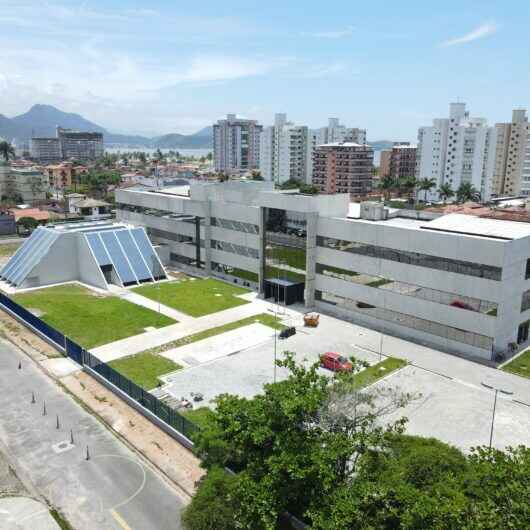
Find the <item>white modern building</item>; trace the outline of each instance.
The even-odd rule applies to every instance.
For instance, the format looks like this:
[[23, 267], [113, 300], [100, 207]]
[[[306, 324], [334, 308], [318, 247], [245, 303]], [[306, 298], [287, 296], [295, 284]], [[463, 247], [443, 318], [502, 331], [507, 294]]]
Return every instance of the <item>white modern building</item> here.
[[[528, 345], [530, 318], [530, 223], [456, 214], [445, 215], [405, 210], [389, 210], [379, 203], [350, 204], [347, 194], [311, 196], [274, 191], [272, 182], [234, 182], [220, 183], [193, 183], [187, 194], [181, 189], [157, 191], [137, 190], [117, 190], [116, 195], [117, 216], [121, 221], [145, 227], [166, 261], [191, 272], [197, 270], [255, 288], [265, 297], [275, 294], [286, 301], [304, 303], [306, 307], [329, 313], [363, 325], [451, 352], [486, 360], [494, 359], [500, 354], [508, 356]], [[285, 229], [295, 218], [301, 229], [296, 234]]]
[[463, 182], [470, 182], [480, 194], [482, 200], [489, 200], [492, 193], [492, 185], [495, 168], [496, 146], [496, 129], [488, 126], [486, 118], [472, 118], [466, 110], [465, 103], [451, 103], [449, 118], [435, 119], [432, 126], [419, 128], [418, 141], [416, 175], [417, 179], [434, 178], [437, 186], [427, 194], [427, 200], [438, 200], [438, 195], [437, 191], [442, 184], [449, 184], [455, 192]]
[[226, 119], [221, 119], [213, 126], [214, 148], [214, 163], [216, 171], [228, 174], [243, 174], [254, 169], [258, 169], [260, 156], [259, 152], [262, 127], [256, 120], [251, 120], [237, 117], [235, 114], [228, 114]]
[[0, 271], [0, 284], [5, 291], [10, 292], [28, 288], [33, 288], [67, 282], [77, 281], [103, 289], [108, 289], [110, 284], [126, 287], [166, 279], [166, 272], [143, 228], [117, 223], [101, 222], [69, 223], [37, 228]]
[[266, 181], [272, 181], [279, 184], [291, 179], [295, 179], [307, 183], [311, 183], [311, 143], [309, 130], [307, 126], [297, 125], [287, 120], [286, 114], [281, 113], [275, 115], [275, 122], [273, 126], [265, 127], [261, 135], [260, 148], [260, 173]]

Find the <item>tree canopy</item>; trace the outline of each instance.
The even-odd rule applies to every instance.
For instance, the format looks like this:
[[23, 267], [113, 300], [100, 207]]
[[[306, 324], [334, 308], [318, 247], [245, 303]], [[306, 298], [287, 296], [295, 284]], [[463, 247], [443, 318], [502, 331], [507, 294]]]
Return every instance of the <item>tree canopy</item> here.
[[530, 519], [528, 484], [530, 473], [530, 450], [522, 447], [504, 452], [482, 448], [475, 449], [467, 456], [457, 449], [437, 440], [404, 435], [405, 419], [390, 423], [381, 420], [407, 403], [412, 398], [378, 386], [369, 390], [355, 390], [350, 374], [339, 374], [330, 379], [320, 374], [317, 365], [307, 367], [296, 364], [292, 355], [288, 354], [278, 365], [289, 370], [289, 378], [278, 383], [265, 385], [263, 393], [251, 399], [225, 394], [217, 398], [215, 411], [196, 437], [196, 448], [208, 473], [200, 482], [197, 493], [182, 517], [187, 530], [271, 530], [281, 528], [282, 515], [288, 512], [304, 520], [310, 528], [319, 530], [388, 529], [491, 530], [500, 528], [517, 529], [525, 527]]

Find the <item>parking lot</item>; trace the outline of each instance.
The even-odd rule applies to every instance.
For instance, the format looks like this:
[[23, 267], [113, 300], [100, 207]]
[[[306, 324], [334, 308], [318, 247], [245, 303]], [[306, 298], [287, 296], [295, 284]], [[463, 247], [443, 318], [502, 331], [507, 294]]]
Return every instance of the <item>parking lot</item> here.
[[[408, 419], [408, 431], [414, 434], [433, 436], [466, 450], [475, 445], [487, 444], [489, 440], [494, 395], [492, 391], [482, 386], [481, 381], [512, 391], [514, 395], [499, 397], [497, 404], [493, 445], [500, 448], [510, 445], [530, 444], [530, 383], [522, 378], [416, 344], [385, 335], [383, 337], [383, 354], [408, 359], [412, 364], [387, 377], [380, 384], [415, 394], [416, 398], [404, 409], [388, 417], [389, 421], [405, 415]], [[200, 391], [204, 396], [203, 404], [208, 405], [220, 393], [230, 393], [250, 398], [262, 392], [263, 385], [274, 381], [274, 338], [270, 337], [259, 344], [171, 374], [169, 384], [163, 388], [178, 399]], [[314, 363], [324, 351], [335, 351], [348, 356], [353, 355], [372, 364], [380, 360], [378, 349], [381, 343], [381, 334], [322, 314], [318, 328], [303, 328], [302, 314], [288, 310], [285, 322], [297, 328], [297, 334], [286, 340], [278, 340], [276, 350], [278, 358], [286, 350], [293, 351], [298, 362]], [[276, 367], [277, 381], [287, 377], [287, 370]], [[215, 338], [221, 348], [225, 339], [221, 335]], [[194, 347], [200, 349], [200, 341]], [[322, 373], [330, 373], [322, 368]], [[216, 345], [209, 344], [210, 349]]]

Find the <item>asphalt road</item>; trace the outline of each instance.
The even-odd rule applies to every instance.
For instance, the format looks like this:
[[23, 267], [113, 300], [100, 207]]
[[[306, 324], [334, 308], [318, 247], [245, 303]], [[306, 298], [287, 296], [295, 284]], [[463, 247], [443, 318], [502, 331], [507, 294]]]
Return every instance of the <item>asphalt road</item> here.
[[[12, 465], [20, 475], [28, 478], [38, 492], [63, 513], [76, 530], [172, 530], [180, 528], [180, 513], [184, 502], [178, 492], [43, 373], [24, 355], [7, 343], [0, 340], [0, 440], [8, 450]], [[73, 432], [74, 446], [70, 445], [70, 428]], [[31, 404], [32, 391], [36, 397], [36, 404]], [[86, 460], [86, 447], [88, 446], [90, 459]], [[60, 429], [56, 428], [58, 414]], [[42, 414], [46, 401], [46, 415]], [[22, 361], [22, 370], [17, 368]]]

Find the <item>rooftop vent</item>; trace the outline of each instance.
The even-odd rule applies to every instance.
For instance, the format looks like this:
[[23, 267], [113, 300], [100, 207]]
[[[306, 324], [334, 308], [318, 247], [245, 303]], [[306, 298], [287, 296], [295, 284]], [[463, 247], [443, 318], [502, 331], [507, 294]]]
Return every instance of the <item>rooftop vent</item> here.
[[360, 218], [367, 220], [376, 221], [385, 220], [387, 217], [388, 211], [385, 209], [384, 204], [379, 202], [366, 201], [361, 203], [360, 208]]

